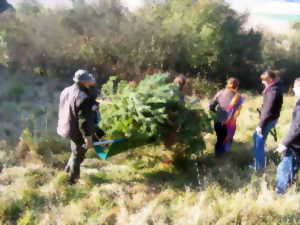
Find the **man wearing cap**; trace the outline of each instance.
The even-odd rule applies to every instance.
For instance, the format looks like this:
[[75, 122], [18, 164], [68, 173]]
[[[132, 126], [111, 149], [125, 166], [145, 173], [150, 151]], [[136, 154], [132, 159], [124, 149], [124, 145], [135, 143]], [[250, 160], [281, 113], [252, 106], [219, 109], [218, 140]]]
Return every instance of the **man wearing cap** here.
[[58, 126], [57, 131], [60, 136], [70, 139], [71, 143], [71, 156], [65, 169], [70, 175], [70, 183], [75, 184], [78, 180], [80, 176], [80, 164], [84, 161], [86, 150], [93, 147], [92, 137], [94, 132], [94, 122], [89, 90], [94, 84], [94, 76], [85, 70], [78, 70], [73, 78], [74, 84], [64, 89], [60, 96]]

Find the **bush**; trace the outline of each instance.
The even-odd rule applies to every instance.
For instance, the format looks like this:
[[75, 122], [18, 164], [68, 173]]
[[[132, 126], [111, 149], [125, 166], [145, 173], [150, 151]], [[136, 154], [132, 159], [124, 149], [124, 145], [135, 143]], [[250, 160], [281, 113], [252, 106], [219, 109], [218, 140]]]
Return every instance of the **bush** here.
[[102, 118], [101, 125], [102, 129], [106, 131], [110, 138], [128, 137], [130, 139], [125, 143], [112, 145], [112, 147], [126, 149], [125, 145], [130, 148], [139, 145], [143, 145], [147, 143], [155, 143], [163, 141], [167, 146], [172, 146], [176, 145], [177, 152], [189, 156], [202, 150], [205, 145], [202, 134], [211, 130], [209, 117], [202, 109], [196, 109], [191, 105], [182, 101], [182, 96], [177, 85], [168, 82], [169, 74], [156, 74], [152, 76], [148, 76], [137, 85], [133, 86], [129, 83], [125, 81], [116, 82], [116, 77], [112, 77], [107, 84], [103, 86], [103, 93], [110, 101], [102, 104], [101, 109]]
[[220, 83], [211, 81], [206, 78], [202, 78], [196, 77], [198, 78], [190, 78], [189, 84], [190, 82], [191, 86], [191, 87], [193, 94], [203, 99], [207, 97], [210, 98], [215, 95], [216, 92], [220, 89], [221, 85]]
[[40, 191], [34, 190], [25, 190], [22, 194], [22, 198], [21, 200], [24, 207], [30, 209], [42, 208], [46, 202], [46, 199], [38, 192]]
[[[152, 5], [146, 5], [133, 13], [122, 6], [121, 1], [112, 1], [106, 0], [94, 5], [82, 3], [71, 9], [53, 10], [43, 8], [37, 5], [26, 7], [26, 3], [19, 9], [17, 18], [1, 23], [0, 32], [8, 57], [9, 65], [41, 75], [54, 76], [68, 76], [76, 70], [79, 65], [91, 70], [97, 75], [101, 81], [106, 81], [110, 74], [117, 73], [123, 78], [141, 80], [145, 73], [162, 70], [205, 75], [214, 80], [222, 80], [229, 74], [248, 80], [256, 74], [255, 63], [260, 63], [261, 57], [261, 33], [243, 29], [247, 15], [241, 15], [234, 11], [223, 1], [206, 0], [202, 1], [186, 0], [154, 1]], [[249, 82], [244, 84], [249, 87]]]
[[13, 200], [9, 202], [5, 202], [5, 203], [0, 205], [0, 221], [2, 221], [9, 224], [15, 223], [20, 217], [22, 213], [23, 209], [23, 206], [22, 201], [18, 200]]
[[58, 197], [58, 201], [65, 205], [68, 205], [71, 201], [75, 201], [86, 196], [87, 192], [87, 190], [72, 186], [68, 186], [64, 188], [62, 188], [64, 189], [60, 192]]
[[36, 225], [37, 223], [36, 217], [34, 215], [32, 211], [27, 210], [23, 216], [23, 217], [19, 219], [17, 225]]
[[36, 188], [45, 184], [46, 184], [49, 179], [49, 177], [45, 171], [41, 171], [41, 170], [36, 169], [34, 170], [29, 170], [29, 171], [25, 173], [25, 178], [27, 179], [27, 183], [33, 188]]
[[68, 157], [68, 154], [66, 150], [68, 148], [66, 142], [60, 140], [56, 134], [49, 133], [40, 133], [39, 136], [34, 136], [28, 128], [23, 130], [17, 148], [18, 155], [20, 160], [24, 162], [29, 161], [33, 161], [50, 165], [54, 165], [60, 167], [64, 165]]
[[67, 173], [63, 172], [59, 173], [57, 173], [59, 174], [55, 177], [54, 182], [57, 186], [63, 186], [61, 187], [68, 185], [69, 185], [69, 175]]

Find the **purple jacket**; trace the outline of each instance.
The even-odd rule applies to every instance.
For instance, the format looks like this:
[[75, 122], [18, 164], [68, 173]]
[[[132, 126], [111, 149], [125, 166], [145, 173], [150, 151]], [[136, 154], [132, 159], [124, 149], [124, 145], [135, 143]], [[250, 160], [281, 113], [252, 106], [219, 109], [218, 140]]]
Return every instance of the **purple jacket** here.
[[236, 92], [229, 89], [223, 89], [216, 94], [210, 103], [210, 110], [216, 112], [217, 116], [217, 120], [220, 122], [223, 122], [227, 120], [228, 118], [228, 113], [226, 109], [227, 109], [236, 93]]
[[69, 138], [73, 140], [76, 139], [81, 139], [87, 136], [92, 136], [93, 132], [94, 122], [92, 115], [92, 111], [91, 102], [88, 89], [85, 88], [76, 84], [72, 84], [74, 85], [68, 87], [63, 90], [60, 96], [59, 111], [59, 117], [58, 122], [57, 133], [63, 137]]

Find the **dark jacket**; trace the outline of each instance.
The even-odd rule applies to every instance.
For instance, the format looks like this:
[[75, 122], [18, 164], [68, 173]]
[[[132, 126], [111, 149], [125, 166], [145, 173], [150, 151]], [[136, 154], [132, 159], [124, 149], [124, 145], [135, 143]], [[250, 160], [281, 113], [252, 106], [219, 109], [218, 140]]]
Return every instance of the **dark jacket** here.
[[292, 120], [289, 131], [287, 135], [284, 139], [282, 143], [285, 146], [294, 150], [300, 151], [300, 99], [299, 99], [296, 104], [294, 108], [292, 116]]
[[259, 126], [263, 129], [266, 127], [267, 123], [271, 121], [276, 120], [280, 117], [280, 114], [283, 102], [283, 93], [281, 83], [278, 81], [271, 86], [267, 88], [267, 89], [263, 94], [263, 106], [262, 104], [260, 119]]
[[91, 105], [92, 113], [93, 121], [96, 123], [94, 124], [98, 124], [100, 121], [99, 107], [99, 103], [97, 101], [98, 94], [99, 94], [97, 89], [94, 87], [93, 87], [89, 89], [90, 102], [89, 104]]
[[217, 121], [219, 122], [223, 122], [227, 120], [228, 118], [228, 113], [226, 109], [230, 104], [233, 98], [236, 94], [236, 92], [229, 89], [226, 89], [219, 91], [214, 97], [212, 101], [210, 103], [210, 110], [216, 112], [217, 116]]
[[58, 126], [57, 130], [58, 134], [64, 137], [69, 138], [73, 140], [81, 139], [88, 136], [92, 136], [94, 131], [94, 123], [92, 115], [93, 113], [91, 107], [91, 103], [89, 90], [77, 84], [73, 84], [73, 85], [64, 89], [60, 95], [59, 114]]

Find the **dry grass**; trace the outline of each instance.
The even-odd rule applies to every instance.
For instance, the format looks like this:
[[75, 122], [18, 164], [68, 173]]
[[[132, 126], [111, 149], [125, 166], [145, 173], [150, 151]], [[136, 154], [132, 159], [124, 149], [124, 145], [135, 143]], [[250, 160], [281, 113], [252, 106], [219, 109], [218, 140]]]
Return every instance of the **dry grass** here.
[[[262, 98], [246, 96], [246, 101], [240, 119], [233, 151], [222, 159], [214, 159], [213, 154], [214, 135], [206, 134], [207, 147], [199, 161], [200, 181], [199, 187], [193, 164], [187, 172], [180, 171], [172, 166], [161, 162], [168, 154], [159, 146], [148, 146], [129, 153], [118, 156], [107, 161], [101, 161], [91, 157], [84, 162], [82, 178], [86, 184], [79, 184], [73, 187], [66, 185], [67, 175], [51, 164], [40, 161], [29, 164], [15, 162], [13, 152], [9, 151], [9, 157], [5, 157], [9, 147], [3, 142], [0, 147], [1, 163], [5, 166], [0, 174], [0, 224], [55, 225], [175, 225], [217, 225], [237, 224], [246, 225], [299, 224], [300, 194], [297, 190], [297, 184], [293, 186], [285, 196], [278, 196], [274, 191], [275, 170], [279, 160], [278, 155], [273, 152], [277, 145], [272, 138], [268, 138], [268, 168], [262, 173], [255, 173], [246, 167], [251, 162], [252, 134], [259, 120], [255, 110], [260, 105]], [[285, 105], [278, 126], [278, 131], [280, 138], [287, 132], [291, 114], [291, 109], [294, 103], [294, 97], [285, 97]], [[201, 102], [207, 107], [208, 100]]]

